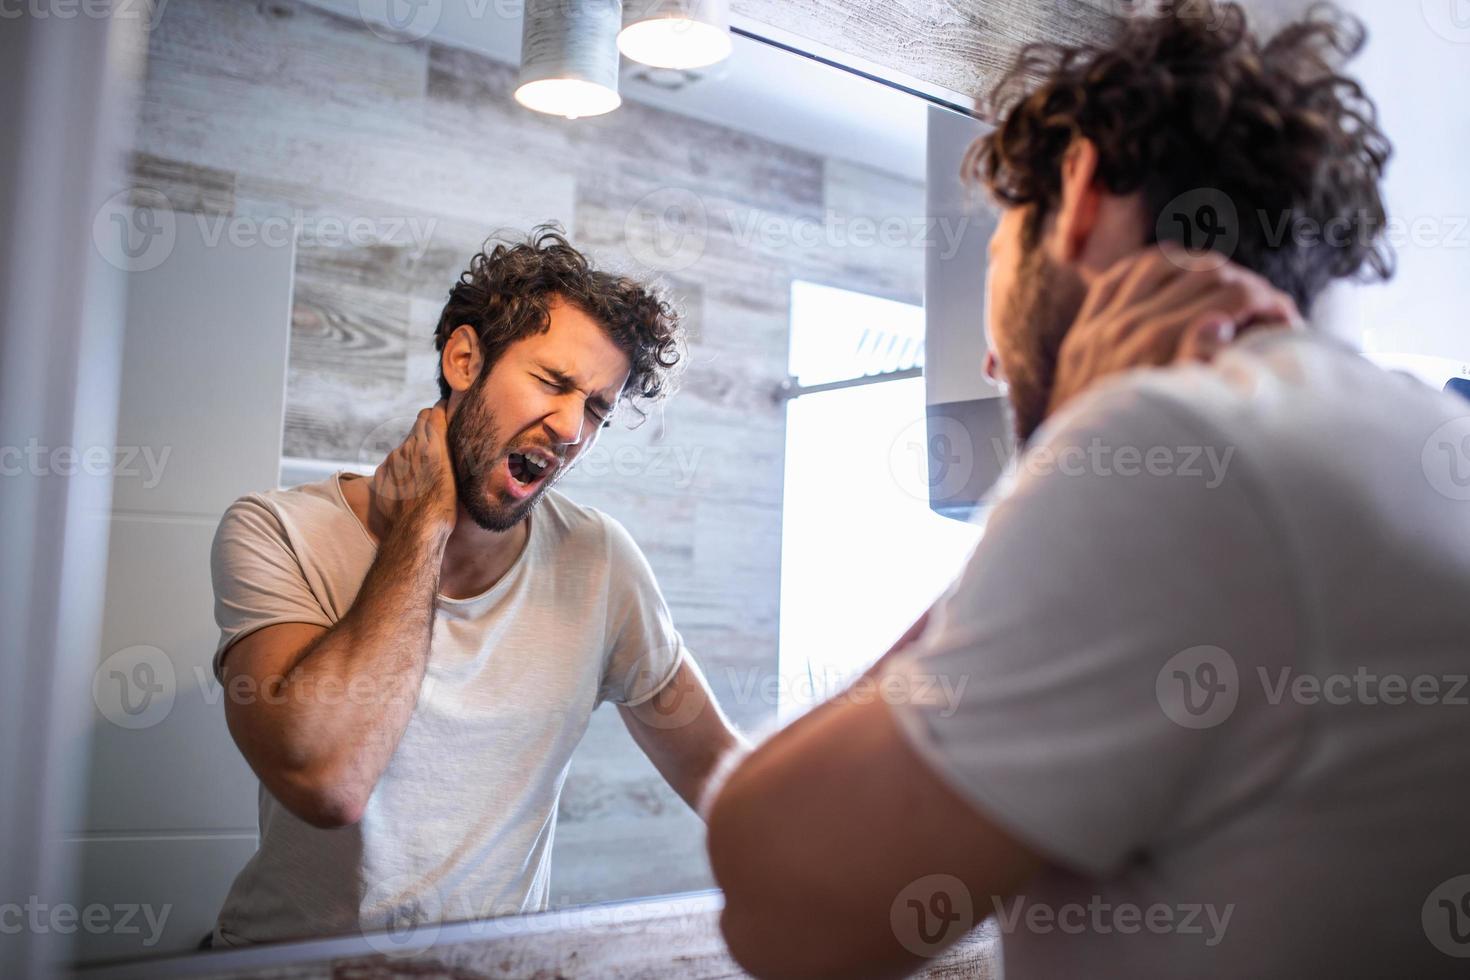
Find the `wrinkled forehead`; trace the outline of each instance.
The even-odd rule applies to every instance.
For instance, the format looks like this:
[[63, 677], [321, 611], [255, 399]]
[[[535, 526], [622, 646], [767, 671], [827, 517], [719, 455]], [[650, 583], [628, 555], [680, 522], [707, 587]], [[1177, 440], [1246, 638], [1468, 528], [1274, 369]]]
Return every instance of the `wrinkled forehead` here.
[[554, 301], [549, 310], [549, 329], [543, 333], [531, 334], [516, 345], [518, 356], [555, 375], [554, 380], [568, 383], [592, 397], [596, 396], [611, 405], [615, 403], [625, 387], [631, 371], [629, 358], [596, 319], [579, 308], [560, 301]]

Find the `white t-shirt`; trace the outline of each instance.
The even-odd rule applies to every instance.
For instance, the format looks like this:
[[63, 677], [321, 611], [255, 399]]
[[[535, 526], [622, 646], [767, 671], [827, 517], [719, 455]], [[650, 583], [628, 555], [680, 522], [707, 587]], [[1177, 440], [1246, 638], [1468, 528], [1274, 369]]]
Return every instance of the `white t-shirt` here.
[[982, 812], [1053, 863], [1014, 900], [970, 895], [977, 918], [997, 914], [1007, 977], [1303, 977], [1464, 975], [1469, 950], [1470, 824], [1470, 405], [1390, 372], [1319, 336], [1281, 333], [1247, 339], [1212, 365], [1133, 373], [1098, 388], [1043, 427], [968, 564], [908, 657], [896, 658], [894, 690], [943, 690], [921, 680], [943, 675], [963, 696], [896, 705], [893, 713], [918, 753]]
[[[685, 651], [647, 561], [625, 529], [610, 517], [551, 490], [531, 514], [527, 544], [514, 565], [487, 592], [465, 599], [436, 596], [429, 664], [411, 720], [358, 825], [324, 831], [296, 818], [262, 786], [259, 793], [260, 848], [239, 874], [218, 917], [216, 941], [224, 945], [386, 929], [403, 930], [424, 922], [476, 919], [545, 909], [558, 797], [573, 753], [596, 706], [605, 700], [631, 706], [651, 698], [672, 677]], [[315, 484], [243, 496], [224, 514], [213, 545], [212, 567], [220, 641], [214, 664], [217, 677], [229, 644], [261, 627], [290, 621], [331, 627], [347, 613], [376, 554], [376, 545], [342, 496], [338, 475]]]

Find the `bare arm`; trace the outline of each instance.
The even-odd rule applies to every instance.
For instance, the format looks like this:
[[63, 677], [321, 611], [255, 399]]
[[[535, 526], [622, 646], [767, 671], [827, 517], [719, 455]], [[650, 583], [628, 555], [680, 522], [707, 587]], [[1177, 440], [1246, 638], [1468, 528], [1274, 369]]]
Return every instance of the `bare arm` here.
[[[870, 686], [895, 656], [913, 644], [923, 633], [937, 605], [937, 601], [918, 617], [881, 657], [853, 682], [847, 693]], [[708, 822], [710, 809], [726, 781], [744, 761], [751, 747], [742, 739], [718, 763], [707, 777], [702, 801], [698, 807]], [[838, 697], [796, 718], [778, 734], [785, 736], [801, 731], [818, 721], [843, 698]]]
[[455, 520], [454, 490], [444, 443], [444, 412], [438, 407], [422, 412], [412, 434], [379, 468], [373, 479], [375, 501], [402, 502], [378, 504], [392, 524], [349, 612], [329, 630], [295, 623], [268, 627], [247, 636], [230, 649], [224, 663], [227, 723], [238, 746], [267, 789], [291, 811], [319, 828], [355, 824], [407, 727], [427, 665], [435, 594], [445, 545]]
[[[1044, 865], [1044, 861], [947, 786], [908, 745], [882, 698], [840, 698], [814, 711], [758, 748], [729, 780], [709, 814], [708, 844], [713, 872], [726, 897], [721, 927], [734, 958], [756, 977], [899, 977], [964, 936]], [[962, 914], [920, 920], [924, 909]]]
[[697, 810], [711, 774], [724, 756], [745, 747], [745, 742], [732, 728], [713, 697], [701, 672], [692, 659], [686, 657], [669, 682], [652, 698], [638, 705], [618, 707], [624, 721], [635, 741], [669, 784], [691, 807]]
[[[876, 687], [885, 667], [924, 632], [934, 607], [929, 608], [849, 690], [798, 719], [739, 762], [706, 805], [712, 869], [726, 897], [721, 929], [736, 960], [755, 976], [901, 976], [957, 940], [991, 912], [995, 899], [1012, 894], [1042, 863], [1039, 858], [955, 794], [905, 743]], [[943, 920], [940, 934], [920, 933], [908, 919], [912, 901], [924, 906], [943, 902], [974, 911], [953, 921]]]

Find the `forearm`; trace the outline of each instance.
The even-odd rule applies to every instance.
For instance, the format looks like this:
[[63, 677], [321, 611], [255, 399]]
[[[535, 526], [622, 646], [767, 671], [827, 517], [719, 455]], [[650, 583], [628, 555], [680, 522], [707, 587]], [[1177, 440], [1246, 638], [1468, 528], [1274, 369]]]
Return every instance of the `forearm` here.
[[691, 656], [686, 658], [663, 689], [653, 697], [634, 707], [621, 706], [620, 711], [632, 736], [672, 789], [693, 809], [703, 814], [702, 804], [725, 759], [739, 756], [747, 747], [745, 740], [735, 729], [718, 704], [696, 662]]
[[821, 722], [828, 714], [849, 701], [861, 701], [875, 697], [881, 676], [896, 655], [913, 644], [923, 633], [935, 607], [931, 605], [887, 651], [850, 685], [840, 693], [797, 718], [755, 748], [741, 738], [715, 762], [702, 782], [697, 808], [707, 822], [716, 799], [729, 781], [753, 753], [766, 748], [774, 742], [784, 741]]
[[696, 751], [677, 769], [665, 774], [666, 780], [679, 796], [697, 813], [704, 816], [704, 806], [712, 787], [718, 784], [725, 773], [725, 765], [732, 766], [749, 751], [750, 746], [747, 740], [737, 732], [722, 715], [701, 734], [701, 741]]
[[435, 598], [447, 530], [408, 513], [386, 536], [348, 614], [307, 648], [282, 676], [271, 679], [269, 695], [277, 705], [279, 774], [309, 792], [325, 792], [353, 803], [364, 803], [383, 773], [411, 717], [428, 662]]

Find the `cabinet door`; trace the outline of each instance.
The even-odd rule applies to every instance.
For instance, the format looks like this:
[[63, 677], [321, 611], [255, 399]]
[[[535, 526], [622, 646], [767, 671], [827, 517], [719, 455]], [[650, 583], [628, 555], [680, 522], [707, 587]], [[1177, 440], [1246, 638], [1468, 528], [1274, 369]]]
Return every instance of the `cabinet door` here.
[[925, 307], [925, 375], [927, 418], [926, 444], [931, 508], [940, 514], [966, 520], [1001, 473], [1012, 448], [1002, 393], [982, 374], [986, 353], [984, 286], [988, 243], [995, 222], [975, 201], [975, 190], [964, 185], [959, 177], [966, 149], [983, 132], [978, 121], [938, 107], [930, 107], [928, 115], [926, 204], [930, 226], [943, 231], [926, 250]]

